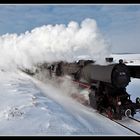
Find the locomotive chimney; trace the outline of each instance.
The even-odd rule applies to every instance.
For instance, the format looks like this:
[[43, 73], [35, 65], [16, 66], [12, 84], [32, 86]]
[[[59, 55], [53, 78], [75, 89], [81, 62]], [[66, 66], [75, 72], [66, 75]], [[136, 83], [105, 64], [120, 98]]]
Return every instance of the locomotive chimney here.
[[105, 61], [110, 63], [113, 62], [113, 57], [108, 57], [104, 59], [107, 60]]

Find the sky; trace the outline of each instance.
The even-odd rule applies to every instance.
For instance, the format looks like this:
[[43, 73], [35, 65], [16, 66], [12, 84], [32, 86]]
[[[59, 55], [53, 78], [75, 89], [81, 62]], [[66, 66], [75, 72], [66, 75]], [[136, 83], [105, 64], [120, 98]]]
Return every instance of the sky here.
[[110, 43], [112, 49], [112, 53], [140, 53], [140, 46], [139, 48], [140, 40], [140, 5], [129, 4], [125, 5], [121, 4], [120, 5], [116, 5], [98, 4], [99, 5], [91, 4], [81, 4], [76, 5], [76, 4], [71, 5], [49, 4], [44, 4], [40, 5], [34, 4], [31, 5], [27, 4], [23, 5], [19, 4], [7, 4], [5, 5], [0, 5], [0, 34], [1, 36], [7, 33], [15, 33], [19, 34], [24, 33], [27, 31], [30, 31], [35, 28], [50, 24], [54, 25], [57, 24], [66, 24], [66, 25], [71, 21], [75, 21], [79, 23], [85, 19], [86, 18], [92, 18], [96, 20], [98, 27], [106, 40]]

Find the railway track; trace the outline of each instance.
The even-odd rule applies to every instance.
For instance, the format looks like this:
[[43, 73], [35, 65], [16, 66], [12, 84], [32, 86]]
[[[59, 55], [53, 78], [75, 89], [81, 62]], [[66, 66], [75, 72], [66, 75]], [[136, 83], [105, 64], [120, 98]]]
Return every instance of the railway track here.
[[[135, 130], [127, 125], [124, 124], [115, 120], [111, 120], [125, 128], [138, 135], [140, 135], [140, 131], [139, 133], [137, 130]], [[133, 119], [132, 118], [132, 120], [133, 120]], [[136, 121], [136, 120], [135, 119], [135, 121]], [[138, 121], [137, 120], [137, 122], [138, 122]]]
[[[121, 121], [119, 121], [112, 119], [108, 118], [106, 115], [102, 114], [100, 115], [103, 115], [105, 117], [118, 124], [126, 129], [127, 129], [134, 133], [138, 135], [140, 135], [140, 131], [134, 130], [137, 128], [134, 129], [133, 130], [132, 126], [128, 126], [128, 123], [127, 125], [120, 120]], [[136, 121], [134, 122], [137, 123], [139, 127], [138, 128], [140, 128], [140, 120], [138, 120], [132, 117], [130, 117], [128, 118], [132, 121]]]
[[140, 120], [135, 119], [137, 118], [129, 117], [131, 119], [136, 121], [140, 123]]

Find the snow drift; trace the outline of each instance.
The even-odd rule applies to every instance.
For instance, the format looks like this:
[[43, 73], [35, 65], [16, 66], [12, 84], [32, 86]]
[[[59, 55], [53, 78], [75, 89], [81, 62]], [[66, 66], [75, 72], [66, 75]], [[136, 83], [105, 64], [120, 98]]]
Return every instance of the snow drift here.
[[53, 25], [45, 25], [41, 27], [38, 27], [32, 30], [31, 32], [27, 31], [24, 33], [19, 35], [15, 34], [7, 34], [0, 36], [0, 57], [1, 55], [0, 63], [0, 67], [3, 68], [11, 69], [19, 67], [30, 68], [34, 65], [38, 63], [58, 61], [60, 60], [67, 61], [74, 61], [78, 59], [79, 58], [89, 59], [93, 59], [97, 61], [97, 63], [102, 63], [104, 62], [104, 58], [110, 54], [110, 47], [106, 41], [104, 39], [97, 26], [96, 20], [87, 18], [88, 19], [83, 20], [80, 24], [74, 21], [69, 22], [68, 26], [63, 24], [57, 25], [59, 24]]

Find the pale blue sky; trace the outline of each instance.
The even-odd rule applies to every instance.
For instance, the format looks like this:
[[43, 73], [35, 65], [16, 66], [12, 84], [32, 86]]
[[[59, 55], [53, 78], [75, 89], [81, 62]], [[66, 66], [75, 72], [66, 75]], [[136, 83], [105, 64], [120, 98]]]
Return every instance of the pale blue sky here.
[[17, 34], [23, 33], [28, 30], [30, 31], [36, 27], [49, 24], [67, 24], [72, 20], [79, 22], [79, 23], [86, 18], [94, 18], [97, 22], [97, 24], [104, 36], [106, 38], [111, 42], [112, 48], [112, 52], [117, 52], [121, 53], [125, 52], [134, 53], [140, 53], [140, 5], [122, 5], [124, 4], [118, 5], [94, 5], [83, 5], [85, 4], [79, 5], [50, 5], [46, 4], [46, 5], [42, 4], [38, 5], [37, 4], [31, 5], [12, 5], [8, 4], [10, 5], [0, 5], [0, 35], [2, 35], [8, 33], [19, 33]]

